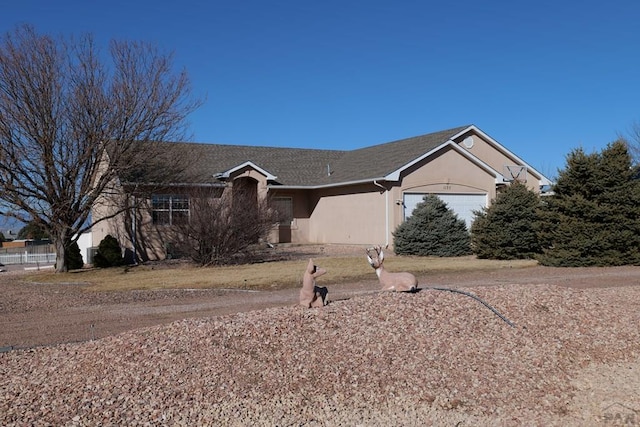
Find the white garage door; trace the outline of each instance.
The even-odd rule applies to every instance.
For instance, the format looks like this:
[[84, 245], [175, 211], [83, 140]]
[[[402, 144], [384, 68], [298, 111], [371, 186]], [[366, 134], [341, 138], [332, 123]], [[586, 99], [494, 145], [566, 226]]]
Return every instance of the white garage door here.
[[[449, 208], [453, 210], [460, 219], [464, 220], [469, 230], [474, 217], [473, 212], [487, 206], [487, 194], [436, 194], [439, 198], [447, 204]], [[404, 193], [404, 214], [405, 220], [410, 217], [417, 204], [422, 201], [425, 194], [421, 193]]]

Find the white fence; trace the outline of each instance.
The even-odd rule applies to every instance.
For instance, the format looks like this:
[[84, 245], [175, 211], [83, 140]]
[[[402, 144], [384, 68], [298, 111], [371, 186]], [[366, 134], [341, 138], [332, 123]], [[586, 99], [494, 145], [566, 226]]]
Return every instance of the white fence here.
[[14, 253], [0, 254], [0, 264], [8, 265], [13, 264], [48, 264], [55, 263], [57, 254], [53, 253], [36, 254], [25, 252], [20, 253]]

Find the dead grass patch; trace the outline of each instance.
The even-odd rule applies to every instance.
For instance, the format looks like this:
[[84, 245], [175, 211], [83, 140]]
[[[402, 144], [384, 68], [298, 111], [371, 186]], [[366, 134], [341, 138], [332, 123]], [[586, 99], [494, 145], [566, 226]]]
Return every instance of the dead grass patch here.
[[[77, 285], [88, 291], [119, 291], [151, 289], [194, 289], [223, 288], [269, 290], [298, 287], [308, 259], [303, 259], [230, 266], [200, 267], [187, 264], [159, 264], [103, 269], [91, 269], [59, 274], [51, 272], [42, 272], [26, 275], [25, 280], [31, 282]], [[429, 273], [444, 272], [485, 271], [504, 268], [523, 268], [537, 265], [537, 261], [529, 260], [499, 261], [478, 259], [473, 256], [450, 258], [390, 256], [385, 261], [385, 267], [391, 271], [409, 271], [418, 276]], [[317, 264], [327, 269], [328, 273], [322, 280], [329, 284], [375, 279], [375, 274], [363, 256], [329, 256], [316, 259]]]

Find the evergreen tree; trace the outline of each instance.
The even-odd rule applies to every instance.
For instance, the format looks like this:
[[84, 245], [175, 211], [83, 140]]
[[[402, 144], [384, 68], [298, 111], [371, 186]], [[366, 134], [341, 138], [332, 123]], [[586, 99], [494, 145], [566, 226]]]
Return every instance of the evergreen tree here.
[[394, 250], [396, 254], [403, 255], [438, 256], [445, 257], [466, 255], [471, 254], [470, 238], [464, 220], [458, 218], [454, 212], [439, 198], [435, 195], [426, 195], [414, 210], [411, 217], [397, 227], [394, 233]]
[[49, 236], [43, 228], [35, 222], [31, 221], [20, 229], [17, 235], [17, 239], [31, 239], [36, 240], [49, 239]]
[[560, 171], [554, 190], [554, 195], [545, 199], [543, 207], [540, 211], [541, 219], [539, 234], [544, 250], [543, 254], [539, 259], [542, 264], [554, 266], [598, 266], [640, 264], [640, 181], [635, 179], [630, 156], [625, 142], [620, 140], [608, 145], [601, 153], [587, 154], [581, 149], [576, 149], [567, 156], [567, 169]]
[[116, 238], [108, 234], [100, 243], [97, 251], [94, 257], [93, 262], [96, 267], [104, 268], [123, 265], [124, 263], [120, 246]]
[[78, 269], [83, 268], [84, 264], [80, 249], [77, 242], [73, 242], [65, 253], [67, 257], [67, 263], [69, 270]]
[[476, 216], [471, 228], [472, 247], [478, 258], [499, 259], [520, 259], [533, 258], [542, 251], [537, 235], [536, 226], [540, 201], [539, 196], [522, 183], [515, 182], [497, 195], [491, 206], [480, 211], [475, 212]]

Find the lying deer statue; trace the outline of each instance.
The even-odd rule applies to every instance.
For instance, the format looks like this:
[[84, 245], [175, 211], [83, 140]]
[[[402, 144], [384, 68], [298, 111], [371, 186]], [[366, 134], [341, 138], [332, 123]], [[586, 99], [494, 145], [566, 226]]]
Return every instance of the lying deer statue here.
[[321, 307], [328, 304], [327, 296], [328, 292], [327, 287], [320, 287], [316, 286], [315, 279], [325, 274], [326, 270], [315, 265], [312, 259], [310, 259], [307, 265], [303, 278], [303, 285], [300, 291], [300, 305], [301, 305], [307, 308], [317, 307]]
[[[391, 273], [386, 271], [383, 266], [384, 254], [381, 246], [376, 246], [371, 248], [366, 249], [367, 257], [369, 264], [374, 268], [382, 286], [383, 291], [414, 292], [419, 291], [416, 277], [412, 274], [407, 272]], [[457, 289], [431, 286], [423, 289], [444, 291], [461, 294], [472, 298], [479, 302], [491, 310], [495, 314], [512, 327], [516, 327], [513, 323], [488, 303], [477, 296], [471, 293]], [[375, 255], [371, 256], [374, 251]]]
[[[369, 263], [375, 270], [384, 291], [412, 292], [416, 290], [418, 285], [416, 277], [412, 274], [407, 272], [392, 273], [385, 270], [383, 266], [384, 254], [380, 245], [375, 247], [366, 249], [367, 257]], [[375, 255], [371, 256], [373, 251], [375, 251]]]

